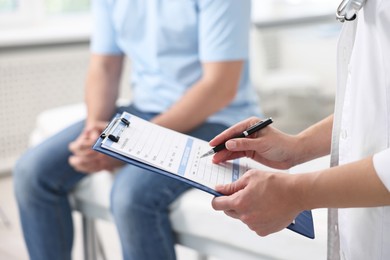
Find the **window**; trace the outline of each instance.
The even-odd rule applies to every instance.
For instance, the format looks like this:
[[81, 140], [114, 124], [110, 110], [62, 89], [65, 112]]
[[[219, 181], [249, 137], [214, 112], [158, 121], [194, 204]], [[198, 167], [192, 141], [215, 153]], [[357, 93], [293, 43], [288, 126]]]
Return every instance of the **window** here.
[[72, 16], [76, 15], [80, 16], [89, 14], [90, 0], [0, 0], [0, 28], [11, 29], [17, 27], [30, 27], [32, 26], [41, 25], [46, 22], [47, 24], [49, 19], [67, 16]]
[[55, 14], [59, 14], [74, 13], [86, 12], [89, 10], [90, 2], [89, 0], [45, 0], [45, 5], [46, 13], [51, 15]]
[[0, 0], [0, 14], [6, 13], [13, 12], [17, 10], [17, 1], [15, 0]]
[[56, 43], [61, 42], [83, 41], [89, 39], [91, 29], [90, 4], [92, 0], [0, 0], [0, 47], [9, 46]]

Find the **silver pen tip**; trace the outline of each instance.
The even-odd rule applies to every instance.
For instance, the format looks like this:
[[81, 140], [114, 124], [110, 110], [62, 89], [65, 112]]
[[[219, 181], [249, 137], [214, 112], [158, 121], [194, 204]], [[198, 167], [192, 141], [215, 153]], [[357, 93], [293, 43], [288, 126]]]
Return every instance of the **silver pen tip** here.
[[213, 153], [215, 153], [213, 149], [211, 149], [211, 150], [207, 152], [201, 156], [199, 157], [202, 158], [215, 154]]

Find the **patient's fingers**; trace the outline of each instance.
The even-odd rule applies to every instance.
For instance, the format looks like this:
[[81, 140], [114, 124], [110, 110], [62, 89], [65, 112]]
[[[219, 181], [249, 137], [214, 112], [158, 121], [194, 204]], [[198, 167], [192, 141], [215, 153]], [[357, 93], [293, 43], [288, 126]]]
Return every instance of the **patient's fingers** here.
[[[91, 138], [84, 135], [85, 136], [81, 136], [74, 141], [69, 144], [69, 149], [73, 154], [80, 155], [89, 155], [94, 152], [92, 148], [97, 139], [98, 138]], [[92, 136], [95, 137], [95, 135]]]

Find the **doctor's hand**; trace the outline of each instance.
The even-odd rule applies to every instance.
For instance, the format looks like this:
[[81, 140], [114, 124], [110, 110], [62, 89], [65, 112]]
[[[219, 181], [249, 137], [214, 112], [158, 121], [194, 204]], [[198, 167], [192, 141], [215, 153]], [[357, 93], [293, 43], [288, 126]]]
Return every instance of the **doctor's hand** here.
[[101, 133], [105, 128], [109, 122], [95, 122], [95, 123], [87, 125], [83, 131], [77, 139], [69, 144], [69, 149], [72, 153], [68, 160], [70, 165], [76, 170], [80, 172], [87, 173], [91, 173], [96, 172], [102, 170], [107, 170], [111, 171], [122, 164], [121, 162], [115, 159], [100, 153], [93, 150], [92, 147], [96, 141], [99, 137]]
[[243, 175], [240, 179], [233, 183], [221, 186], [217, 186], [215, 190], [227, 196], [215, 197], [212, 202], [213, 209], [224, 211], [226, 215], [240, 220], [259, 235], [264, 236], [281, 230], [287, 227], [303, 209], [299, 203], [299, 189], [294, 189], [294, 175], [283, 173], [274, 173], [257, 170], [250, 170]]
[[231, 139], [244, 131], [254, 124], [260, 121], [258, 118], [252, 117], [237, 124], [224, 131], [209, 142], [210, 146], [216, 146], [226, 141], [226, 149], [219, 152], [214, 155], [213, 160], [214, 163], [219, 163], [225, 161], [242, 157], [248, 157], [270, 167], [278, 169], [289, 169], [297, 163], [296, 157], [299, 156], [299, 141], [297, 137], [286, 134], [270, 126], [268, 126], [249, 136], [244, 138], [237, 138]]

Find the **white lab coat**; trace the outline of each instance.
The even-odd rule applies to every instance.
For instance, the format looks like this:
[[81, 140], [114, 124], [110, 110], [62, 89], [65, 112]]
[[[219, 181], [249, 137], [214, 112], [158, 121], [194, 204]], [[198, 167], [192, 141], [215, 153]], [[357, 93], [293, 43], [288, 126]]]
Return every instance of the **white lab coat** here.
[[[339, 41], [338, 52], [338, 83], [332, 145], [332, 164], [345, 164], [374, 154], [374, 167], [380, 179], [390, 192], [390, 39], [390, 0], [367, 0], [366, 4], [358, 15], [358, 19], [353, 22], [345, 22]], [[370, 259], [390, 259], [390, 206], [385, 207], [339, 209], [338, 220], [339, 226], [341, 258], [354, 260], [359, 259], [365, 260]]]

